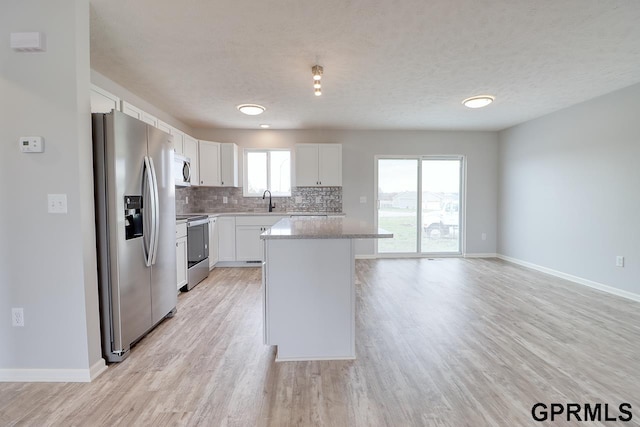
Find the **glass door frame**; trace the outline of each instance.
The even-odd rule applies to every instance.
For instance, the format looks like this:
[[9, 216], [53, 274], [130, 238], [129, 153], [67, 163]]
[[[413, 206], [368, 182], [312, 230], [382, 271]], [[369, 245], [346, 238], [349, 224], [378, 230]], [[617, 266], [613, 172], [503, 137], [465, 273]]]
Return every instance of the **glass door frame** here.
[[[386, 159], [407, 160], [417, 160], [418, 166], [417, 181], [417, 216], [417, 243], [416, 252], [386, 252], [380, 253], [378, 250], [378, 240], [374, 238], [374, 244], [375, 256], [378, 258], [416, 258], [427, 257], [431, 258], [436, 257], [462, 257], [466, 249], [466, 159], [464, 155], [374, 155], [374, 201], [373, 205], [374, 213], [374, 225], [377, 230], [380, 218], [378, 214], [380, 203], [378, 191], [379, 175], [378, 166], [380, 160]], [[460, 184], [459, 193], [459, 227], [458, 231], [459, 249], [457, 252], [433, 252], [435, 253], [422, 252], [422, 227], [423, 223], [422, 204], [422, 160], [460, 160], [460, 175], [459, 180]]]

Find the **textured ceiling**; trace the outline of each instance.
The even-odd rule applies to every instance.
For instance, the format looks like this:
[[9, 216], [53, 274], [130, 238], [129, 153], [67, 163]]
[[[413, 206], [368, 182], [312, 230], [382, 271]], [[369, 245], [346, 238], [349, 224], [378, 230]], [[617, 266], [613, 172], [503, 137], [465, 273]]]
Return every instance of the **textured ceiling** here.
[[[499, 130], [640, 81], [640, 0], [325, 0], [312, 2], [300, 0], [246, 0], [224, 1], [198, 0], [91, 0], [91, 64], [94, 69], [193, 127], [257, 128], [259, 123], [269, 123], [276, 129], [430, 129]], [[461, 105], [461, 100], [475, 94], [495, 94], [496, 102], [483, 110], [468, 110]], [[313, 95], [311, 68], [316, 62], [324, 66], [323, 97]], [[244, 116], [234, 108], [239, 103], [259, 103], [268, 109], [259, 117]]]

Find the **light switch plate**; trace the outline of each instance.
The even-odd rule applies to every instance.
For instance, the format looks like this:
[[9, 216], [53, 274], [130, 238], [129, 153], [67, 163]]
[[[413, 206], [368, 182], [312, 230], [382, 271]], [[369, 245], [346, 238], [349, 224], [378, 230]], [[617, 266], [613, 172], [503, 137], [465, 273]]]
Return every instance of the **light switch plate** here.
[[44, 141], [43, 137], [39, 136], [30, 136], [26, 137], [19, 137], [19, 144], [20, 148], [23, 153], [40, 153], [44, 152]]
[[67, 194], [48, 194], [48, 212], [55, 214], [67, 214]]
[[360, 203], [362, 204], [366, 204], [367, 200], [366, 196], [360, 196]]

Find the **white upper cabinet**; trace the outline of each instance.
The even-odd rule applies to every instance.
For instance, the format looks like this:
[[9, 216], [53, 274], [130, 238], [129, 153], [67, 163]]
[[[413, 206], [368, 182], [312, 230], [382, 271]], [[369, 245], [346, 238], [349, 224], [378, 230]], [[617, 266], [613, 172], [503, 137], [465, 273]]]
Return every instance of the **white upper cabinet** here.
[[113, 110], [120, 111], [120, 98], [111, 93], [100, 88], [92, 84], [90, 90], [90, 95], [91, 113], [109, 113]]
[[319, 164], [319, 169], [318, 178], [321, 186], [342, 186], [342, 144], [320, 144], [318, 152]]
[[296, 144], [296, 186], [302, 187], [309, 186], [313, 187], [324, 186], [342, 186], [342, 144]]
[[143, 111], [142, 111], [140, 119], [141, 120], [146, 123], [155, 127], [158, 127], [158, 119], [154, 116]]
[[296, 180], [295, 185], [304, 187], [313, 186], [318, 186], [319, 181], [318, 176], [318, 144], [300, 144], [295, 147], [296, 149], [295, 154], [296, 158], [295, 162], [296, 166]]
[[198, 141], [194, 138], [184, 133], [183, 150], [183, 155], [190, 159], [191, 173], [191, 186], [198, 186], [200, 182], [198, 163], [199, 165], [198, 146]]
[[184, 144], [185, 134], [179, 130], [175, 128], [171, 127], [171, 133], [173, 137], [174, 149], [174, 151], [178, 154], [184, 155]]
[[142, 121], [155, 127], [158, 127], [158, 119], [154, 116], [131, 104], [126, 101], [122, 100], [121, 103], [121, 111], [130, 116]]
[[172, 127], [166, 123], [158, 119], [156, 127], [160, 130], [161, 130], [171, 135], [172, 135]]
[[126, 114], [139, 120], [142, 120], [143, 112], [142, 110], [123, 100], [121, 102], [121, 111]]
[[222, 143], [220, 147], [220, 162], [221, 186], [228, 187], [239, 187], [238, 174], [238, 146], [233, 143]]
[[204, 186], [221, 186], [220, 161], [220, 143], [200, 140], [198, 141], [199, 149], [199, 185]]

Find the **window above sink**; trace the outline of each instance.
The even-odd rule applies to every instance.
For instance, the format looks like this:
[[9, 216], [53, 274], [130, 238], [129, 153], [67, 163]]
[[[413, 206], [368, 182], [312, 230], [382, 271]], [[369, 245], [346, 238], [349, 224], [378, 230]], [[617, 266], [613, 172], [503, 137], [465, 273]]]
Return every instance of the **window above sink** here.
[[273, 197], [291, 197], [291, 150], [287, 149], [244, 149], [244, 164], [243, 197], [262, 197], [265, 190], [269, 190]]

